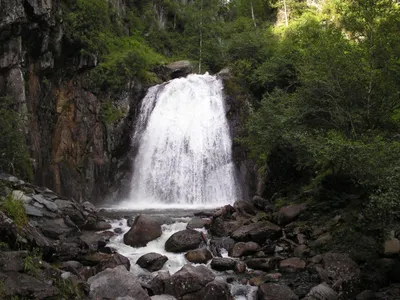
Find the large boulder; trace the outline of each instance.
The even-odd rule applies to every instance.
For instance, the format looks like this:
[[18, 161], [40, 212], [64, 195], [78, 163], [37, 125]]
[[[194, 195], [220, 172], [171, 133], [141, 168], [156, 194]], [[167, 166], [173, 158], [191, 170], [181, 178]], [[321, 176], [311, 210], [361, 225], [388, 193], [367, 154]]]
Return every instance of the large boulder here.
[[139, 258], [136, 263], [141, 267], [148, 270], [148, 271], [153, 272], [160, 270], [168, 259], [169, 258], [165, 256], [157, 253], [152, 252], [144, 255]]
[[136, 217], [134, 222], [131, 228], [124, 236], [124, 243], [133, 247], [143, 247], [147, 245], [147, 243], [161, 236], [162, 232], [161, 225], [157, 220], [149, 216], [144, 215], [140, 215]]
[[128, 296], [137, 299], [146, 300], [150, 300], [150, 298], [143, 288], [142, 288], [135, 275], [127, 270], [124, 266], [119, 266], [113, 269], [107, 269], [101, 272], [94, 276], [89, 278], [88, 283], [90, 287], [90, 291], [89, 294], [92, 299], [102, 299], [106, 298], [110, 299], [114, 299], [118, 297], [123, 297]]
[[101, 272], [106, 269], [110, 268], [114, 268], [121, 265], [123, 266], [129, 271], [131, 266], [128, 258], [118, 253], [110, 254], [109, 254], [97, 252], [95, 253], [89, 254], [84, 257], [81, 261], [84, 265], [94, 266], [95, 273], [97, 273]]
[[279, 265], [279, 270], [282, 272], [288, 272], [290, 273], [303, 271], [305, 269], [306, 265], [305, 261], [297, 257], [292, 257], [281, 261]]
[[238, 258], [239, 257], [253, 254], [260, 250], [261, 247], [256, 243], [254, 242], [248, 242], [246, 243], [242, 242], [238, 242], [237, 244], [236, 242], [229, 253], [229, 256]]
[[212, 259], [212, 255], [210, 251], [206, 248], [204, 246], [204, 248], [192, 250], [188, 251], [185, 255], [185, 257], [189, 262], [196, 263], [201, 264], [199, 263], [205, 264], [210, 260]]
[[203, 242], [203, 238], [201, 233], [195, 230], [188, 229], [174, 233], [166, 242], [165, 245], [165, 250], [169, 252], [173, 252], [178, 253], [198, 248], [201, 243]]
[[230, 258], [226, 258], [216, 257], [212, 259], [211, 264], [211, 268], [218, 271], [234, 270], [236, 265], [236, 261]]
[[268, 271], [266, 272], [276, 269], [278, 263], [280, 259], [276, 257], [271, 257], [269, 258], [254, 258], [246, 260], [245, 262], [247, 266], [248, 267], [255, 270]]
[[345, 254], [335, 253], [325, 253], [322, 257], [322, 262], [326, 274], [325, 275], [332, 280], [332, 285], [342, 299], [350, 299], [356, 296], [359, 291], [360, 293], [361, 272], [358, 266], [349, 256]]
[[306, 300], [338, 300], [339, 298], [338, 294], [329, 286], [325, 283], [322, 283], [317, 286], [313, 287], [307, 295], [305, 299]]
[[231, 251], [232, 248], [235, 243], [235, 242], [232, 238], [226, 237], [223, 237], [219, 238], [212, 238], [210, 242], [210, 250], [214, 256], [222, 256], [221, 253], [222, 250], [224, 250], [228, 252]]
[[201, 299], [208, 300], [233, 300], [232, 293], [231, 295], [230, 289], [227, 283], [220, 280], [214, 280], [206, 285], [203, 289], [201, 295]]
[[238, 241], [246, 242], [248, 241], [252, 241], [262, 245], [268, 239], [274, 239], [280, 237], [282, 233], [282, 231], [280, 227], [270, 222], [266, 221], [261, 221], [263, 222], [258, 222], [243, 226], [236, 230], [231, 234], [231, 237]]
[[306, 209], [307, 209], [307, 205], [304, 203], [302, 204], [296, 204], [288, 206], [282, 207], [277, 214], [276, 218], [279, 225], [284, 225], [288, 224], [296, 219], [300, 214], [302, 212]]
[[238, 221], [227, 221], [220, 217], [214, 219], [213, 220], [210, 227], [210, 231], [213, 236], [220, 237], [227, 237], [231, 235], [231, 233], [238, 229], [242, 226], [242, 223]]
[[20, 272], [24, 270], [24, 263], [26, 258], [29, 254], [28, 251], [10, 251], [6, 252], [0, 252], [0, 270], [4, 272], [12, 271], [16, 272]]
[[254, 196], [252, 201], [254, 206], [259, 209], [265, 212], [271, 212], [273, 211], [273, 207], [270, 201], [266, 199], [259, 196]]
[[193, 293], [199, 291], [205, 287], [208, 283], [214, 280], [215, 276], [212, 271], [205, 266], [204, 265], [194, 266], [187, 264], [182, 269], [177, 272], [164, 282], [165, 289], [164, 293], [167, 294], [172, 295], [177, 298], [180, 299], [185, 295]]
[[259, 286], [257, 293], [258, 300], [298, 300], [299, 298], [288, 286], [272, 283], [264, 283]]
[[188, 223], [186, 228], [189, 229], [195, 229], [202, 228], [206, 227], [206, 228], [210, 226], [211, 222], [211, 220], [207, 218], [208, 219], [197, 217], [193, 217], [189, 223]]
[[177, 61], [166, 65], [166, 67], [170, 74], [169, 74], [172, 79], [186, 76], [193, 72], [193, 66], [190, 61], [184, 60], [180, 61]]
[[256, 213], [254, 208], [252, 204], [250, 202], [241, 200], [239, 200], [234, 203], [234, 207], [235, 209], [238, 213], [246, 215], [246, 214], [253, 215]]

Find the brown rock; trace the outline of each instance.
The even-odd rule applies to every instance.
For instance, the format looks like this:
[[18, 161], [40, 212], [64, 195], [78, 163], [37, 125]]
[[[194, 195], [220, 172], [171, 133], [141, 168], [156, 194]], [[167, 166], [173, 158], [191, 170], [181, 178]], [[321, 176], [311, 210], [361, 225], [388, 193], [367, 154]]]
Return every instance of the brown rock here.
[[306, 264], [302, 259], [296, 257], [292, 257], [281, 261], [279, 267], [280, 271], [285, 272], [297, 272], [305, 270]]
[[199, 247], [199, 246], [203, 241], [203, 237], [201, 233], [195, 230], [188, 229], [174, 233], [166, 242], [165, 245], [165, 250], [169, 252], [173, 252], [177, 253], [195, 249]]
[[284, 285], [277, 284], [275, 283], [264, 283], [266, 284], [261, 284], [258, 289], [257, 294], [258, 300], [298, 300], [299, 298], [290, 288]]
[[200, 248], [202, 249], [197, 249], [189, 251], [185, 254], [185, 257], [189, 262], [201, 264], [205, 264], [210, 260], [212, 259], [212, 255], [210, 251], [206, 248]]
[[400, 242], [397, 238], [393, 238], [384, 242], [384, 255], [388, 256], [400, 254]]
[[146, 269], [151, 272], [154, 272], [160, 270], [168, 259], [168, 257], [162, 255], [157, 253], [152, 252], [144, 255], [139, 258], [136, 263], [142, 268]]
[[245, 262], [241, 261], [237, 261], [235, 265], [235, 266], [234, 270], [236, 274], [238, 274], [245, 273], [246, 271], [246, 266]]
[[160, 223], [152, 217], [143, 215], [140, 215], [136, 217], [134, 222], [131, 228], [124, 236], [124, 243], [133, 247], [143, 247], [147, 245], [147, 243], [161, 236], [162, 232]]
[[302, 212], [306, 209], [307, 209], [307, 204], [303, 203], [304, 204], [298, 204], [282, 207], [277, 214], [277, 223], [280, 225], [284, 225], [288, 224], [297, 218], [300, 214]]
[[263, 222], [258, 222], [243, 226], [233, 232], [231, 235], [233, 239], [243, 242], [252, 241], [260, 244], [264, 244], [267, 239], [272, 239], [277, 238], [282, 235], [282, 231], [280, 227], [270, 222], [266, 221], [261, 221]]
[[233, 257], [237, 258], [239, 257], [253, 254], [260, 250], [261, 247], [256, 243], [254, 242], [246, 242], [248, 243], [241, 242], [237, 242], [239, 243], [235, 243], [230, 252], [230, 256]]
[[266, 271], [270, 271], [275, 269], [280, 259], [275, 257], [270, 257], [272, 258], [259, 258], [249, 259], [245, 261], [246, 265], [250, 268], [256, 270]]
[[301, 258], [307, 258], [310, 254], [310, 249], [305, 245], [300, 245], [295, 248], [294, 248], [293, 252], [294, 256]]

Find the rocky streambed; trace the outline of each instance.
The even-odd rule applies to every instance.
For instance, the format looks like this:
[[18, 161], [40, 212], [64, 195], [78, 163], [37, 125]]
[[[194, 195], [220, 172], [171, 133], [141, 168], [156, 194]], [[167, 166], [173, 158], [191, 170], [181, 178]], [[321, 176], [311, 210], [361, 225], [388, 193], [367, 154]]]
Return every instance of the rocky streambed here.
[[[346, 254], [319, 250], [331, 239], [330, 228], [341, 222], [339, 217], [335, 217], [325, 226], [316, 228], [299, 221], [298, 217], [309, 209], [306, 204], [296, 204], [276, 210], [269, 201], [256, 196], [251, 202], [240, 201], [212, 211], [127, 211], [108, 209], [98, 209], [89, 203], [80, 204], [72, 200], [63, 198], [49, 190], [33, 186], [9, 175], [0, 174], [0, 287], [0, 299], [185, 299], [190, 300], [257, 299], [280, 300], [296, 299], [319, 300], [350, 299], [400, 299], [398, 252], [393, 250], [393, 243], [389, 243], [391, 257], [381, 257], [359, 265]], [[22, 220], [18, 207], [23, 209]]]

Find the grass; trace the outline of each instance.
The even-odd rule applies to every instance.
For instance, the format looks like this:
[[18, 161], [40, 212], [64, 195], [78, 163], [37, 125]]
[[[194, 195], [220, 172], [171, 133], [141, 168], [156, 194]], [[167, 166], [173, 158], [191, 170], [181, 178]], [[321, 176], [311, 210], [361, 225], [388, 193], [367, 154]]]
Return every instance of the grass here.
[[34, 276], [38, 275], [39, 271], [41, 267], [41, 251], [37, 249], [34, 249], [31, 254], [26, 257], [24, 261], [24, 272]]
[[1, 204], [0, 207], [15, 223], [20, 229], [28, 223], [28, 218], [24, 207], [22, 201], [15, 199], [14, 198], [11, 193], [10, 193]]

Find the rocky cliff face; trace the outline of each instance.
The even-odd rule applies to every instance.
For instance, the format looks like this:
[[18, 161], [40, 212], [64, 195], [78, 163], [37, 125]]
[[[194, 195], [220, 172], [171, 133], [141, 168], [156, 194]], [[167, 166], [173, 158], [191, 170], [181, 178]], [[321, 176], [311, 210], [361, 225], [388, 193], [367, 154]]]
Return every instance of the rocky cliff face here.
[[[0, 97], [8, 96], [14, 100], [16, 109], [27, 115], [26, 132], [27, 141], [34, 161], [35, 183], [48, 187], [63, 195], [79, 201], [99, 201], [111, 190], [116, 194], [123, 191], [119, 188], [129, 183], [125, 177], [131, 166], [129, 159], [130, 137], [138, 103], [145, 93], [145, 89], [141, 84], [132, 82], [126, 84], [126, 91], [113, 100], [112, 105], [122, 113], [120, 120], [107, 125], [101, 120], [101, 110], [104, 103], [110, 100], [110, 94], [96, 92], [91, 83], [88, 72], [97, 65], [97, 58], [93, 55], [80, 53], [80, 48], [65, 39], [62, 15], [62, 3], [58, 0], [13, 0], [0, 2]], [[116, 1], [118, 11], [124, 12], [124, 1]]]

